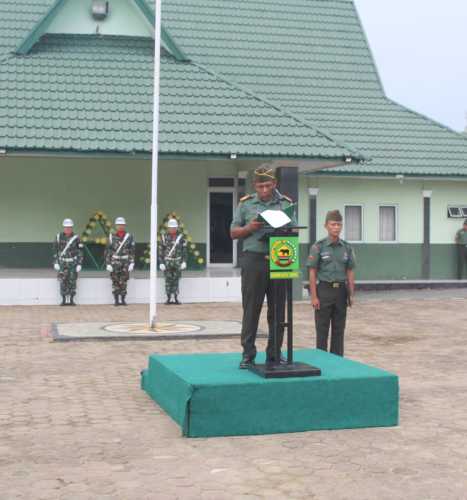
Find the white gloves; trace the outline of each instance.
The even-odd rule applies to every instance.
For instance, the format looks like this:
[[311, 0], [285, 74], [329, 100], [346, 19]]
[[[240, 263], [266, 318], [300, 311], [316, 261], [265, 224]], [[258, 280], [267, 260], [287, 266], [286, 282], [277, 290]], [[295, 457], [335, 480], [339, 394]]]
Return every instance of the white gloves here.
[[76, 272], [78, 273], [82, 270], [82, 266], [81, 265], [77, 265], [76, 268]]
[[161, 264], [160, 263], [159, 268], [161, 271], [165, 271], [166, 269], [166, 268], [165, 264]]
[[109, 264], [106, 266], [106, 270], [109, 272], [113, 272], [113, 266]]
[[186, 262], [182, 262], [181, 267], [180, 266], [181, 270], [185, 270], [187, 267], [187, 266]]
[[134, 265], [135, 265], [133, 262], [129, 264], [128, 271], [131, 272], [134, 270]]
[[60, 267], [58, 263], [55, 263], [54, 266], [55, 271], [58, 271], [56, 272], [60, 271]]

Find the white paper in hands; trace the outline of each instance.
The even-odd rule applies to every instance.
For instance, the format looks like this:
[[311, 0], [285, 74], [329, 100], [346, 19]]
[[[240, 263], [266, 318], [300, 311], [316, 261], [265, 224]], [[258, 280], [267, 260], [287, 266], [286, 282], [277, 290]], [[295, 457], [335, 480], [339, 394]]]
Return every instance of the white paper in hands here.
[[291, 222], [290, 218], [287, 214], [280, 210], [266, 210], [260, 214], [263, 219], [273, 228], [278, 228], [282, 227]]

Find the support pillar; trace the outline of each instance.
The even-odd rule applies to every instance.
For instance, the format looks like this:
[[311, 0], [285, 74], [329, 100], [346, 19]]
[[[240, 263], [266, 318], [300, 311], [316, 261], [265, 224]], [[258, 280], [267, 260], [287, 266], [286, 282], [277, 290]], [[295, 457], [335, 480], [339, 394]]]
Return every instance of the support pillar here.
[[423, 190], [423, 235], [422, 258], [422, 278], [428, 280], [431, 276], [431, 237], [430, 233], [431, 219], [431, 202], [432, 190]]

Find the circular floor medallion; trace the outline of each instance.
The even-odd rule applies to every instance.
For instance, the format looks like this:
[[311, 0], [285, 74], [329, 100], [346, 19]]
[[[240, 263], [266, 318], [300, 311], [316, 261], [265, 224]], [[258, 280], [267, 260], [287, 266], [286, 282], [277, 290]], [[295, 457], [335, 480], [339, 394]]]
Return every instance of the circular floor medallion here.
[[126, 323], [110, 324], [103, 327], [104, 330], [112, 333], [133, 334], [166, 334], [189, 333], [199, 331], [203, 328], [198, 325], [183, 323], [167, 323], [161, 322], [156, 324], [156, 328], [152, 329], [145, 323]]

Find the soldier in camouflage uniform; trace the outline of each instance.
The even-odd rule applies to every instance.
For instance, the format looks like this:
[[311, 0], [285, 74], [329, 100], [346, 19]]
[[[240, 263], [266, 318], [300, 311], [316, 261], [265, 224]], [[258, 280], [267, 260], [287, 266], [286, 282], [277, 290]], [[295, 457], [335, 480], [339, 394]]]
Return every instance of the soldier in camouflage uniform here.
[[127, 284], [129, 277], [129, 273], [133, 271], [135, 260], [135, 241], [133, 235], [126, 231], [126, 222], [123, 217], [119, 217], [115, 220], [116, 232], [109, 235], [109, 239], [105, 254], [106, 269], [110, 272], [110, 276], [112, 281], [112, 289], [116, 306], [122, 305], [126, 306]]
[[[162, 233], [159, 249], [160, 270], [164, 272], [165, 278], [165, 285], [167, 297], [166, 304], [173, 304], [180, 305], [178, 298], [179, 290], [179, 282], [181, 275], [181, 271], [186, 270], [187, 246], [187, 242], [181, 233], [178, 232], [178, 223], [176, 219], [170, 219], [167, 224], [168, 229], [168, 233]], [[174, 300], [170, 300], [173, 294]]]
[[76, 289], [78, 274], [82, 270], [83, 252], [79, 236], [73, 233], [74, 222], [70, 219], [63, 220], [63, 232], [57, 234], [54, 243], [54, 268], [58, 273], [58, 279], [60, 282], [60, 291], [62, 298], [61, 306], [75, 306], [74, 297], [76, 294]]

